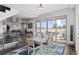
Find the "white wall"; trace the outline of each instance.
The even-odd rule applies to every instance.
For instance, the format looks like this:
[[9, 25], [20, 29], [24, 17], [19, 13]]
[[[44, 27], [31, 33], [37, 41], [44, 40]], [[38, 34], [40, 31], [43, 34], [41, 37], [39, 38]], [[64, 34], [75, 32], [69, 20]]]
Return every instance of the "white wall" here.
[[68, 24], [67, 29], [67, 44], [70, 44], [70, 32], [69, 25], [73, 25], [73, 42], [71, 43], [75, 43], [75, 9], [73, 9], [69, 11], [67, 15], [67, 26]]
[[76, 46], [75, 44], [76, 48], [76, 52], [79, 56], [79, 5], [76, 5], [75, 12], [76, 23], [75, 21], [76, 29], [75, 38], [76, 40], [75, 39]]

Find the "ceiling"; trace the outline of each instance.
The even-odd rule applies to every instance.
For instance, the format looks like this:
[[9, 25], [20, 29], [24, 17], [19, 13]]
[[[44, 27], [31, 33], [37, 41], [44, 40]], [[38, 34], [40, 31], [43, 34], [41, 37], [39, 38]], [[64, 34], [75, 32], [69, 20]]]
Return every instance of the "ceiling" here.
[[65, 8], [69, 8], [73, 6], [74, 5], [68, 4], [42, 4], [44, 5], [44, 9], [41, 11], [38, 10], [38, 8], [39, 4], [3, 4], [6, 6], [14, 9], [18, 11], [18, 15], [21, 17], [27, 18], [31, 18], [38, 17], [38, 15], [52, 12], [58, 10], [64, 9]]

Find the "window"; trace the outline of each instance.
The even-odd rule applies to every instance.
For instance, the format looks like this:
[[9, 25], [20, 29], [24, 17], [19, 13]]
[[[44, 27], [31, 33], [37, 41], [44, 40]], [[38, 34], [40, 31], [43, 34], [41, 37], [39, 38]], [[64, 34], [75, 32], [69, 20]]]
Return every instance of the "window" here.
[[45, 34], [46, 32], [46, 22], [45, 21], [41, 21], [41, 32]]
[[55, 20], [48, 20], [48, 32], [55, 32]]
[[40, 32], [40, 27], [41, 29], [40, 22], [36, 22], [36, 29], [37, 27], [36, 31], [39, 32]]
[[41, 32], [45, 34], [46, 30], [46, 22], [44, 21], [39, 21], [41, 22], [36, 22], [36, 26], [37, 30], [36, 28], [37, 32]]
[[66, 40], [66, 19], [58, 19], [56, 20], [57, 26], [57, 41], [63, 40], [61, 41]]
[[57, 27], [64, 27], [65, 24], [66, 26], [66, 19], [58, 19], [57, 21], [56, 19]]

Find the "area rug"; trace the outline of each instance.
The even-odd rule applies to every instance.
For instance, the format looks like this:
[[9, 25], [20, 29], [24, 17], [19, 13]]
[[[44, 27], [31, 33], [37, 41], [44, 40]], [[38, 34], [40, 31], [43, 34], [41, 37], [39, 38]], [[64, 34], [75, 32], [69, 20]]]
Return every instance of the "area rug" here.
[[44, 45], [41, 47], [39, 49], [36, 53], [36, 55], [63, 55], [64, 54], [65, 46], [67, 45], [60, 43], [55, 43], [51, 45]]
[[36, 51], [33, 51], [29, 54], [28, 54], [28, 50], [25, 48], [23, 48], [19, 49], [19, 51], [23, 50], [21, 51], [23, 52], [15, 52], [18, 51], [18, 50], [16, 50], [9, 53], [4, 54], [7, 55], [16, 55], [17, 54], [18, 55], [34, 55], [32, 54], [37, 55], [64, 55], [64, 52], [66, 44], [60, 43], [54, 43], [50, 45], [42, 45], [39, 47], [34, 50]]

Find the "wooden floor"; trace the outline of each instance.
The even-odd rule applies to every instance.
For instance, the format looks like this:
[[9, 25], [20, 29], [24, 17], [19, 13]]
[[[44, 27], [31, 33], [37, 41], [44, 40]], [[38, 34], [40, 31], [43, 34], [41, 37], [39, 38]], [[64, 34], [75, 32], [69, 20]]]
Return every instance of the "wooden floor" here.
[[75, 47], [71, 45], [67, 45], [64, 52], [64, 55], [76, 55]]

